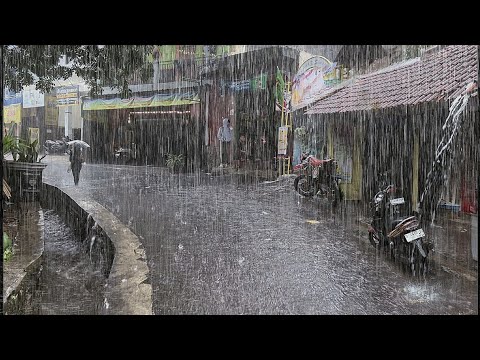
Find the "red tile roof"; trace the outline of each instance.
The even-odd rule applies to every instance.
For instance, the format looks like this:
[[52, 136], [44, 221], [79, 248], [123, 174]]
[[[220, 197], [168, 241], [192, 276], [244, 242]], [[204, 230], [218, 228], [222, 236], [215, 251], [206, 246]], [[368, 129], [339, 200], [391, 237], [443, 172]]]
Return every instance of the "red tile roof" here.
[[359, 76], [350, 83], [338, 87], [332, 91], [325, 92], [306, 113], [311, 114], [345, 112], [417, 104], [417, 103], [449, 99], [457, 96], [462, 93], [468, 83], [478, 78], [477, 67], [478, 49], [477, 45], [452, 45], [433, 53], [426, 53], [422, 57], [395, 64], [375, 72]]

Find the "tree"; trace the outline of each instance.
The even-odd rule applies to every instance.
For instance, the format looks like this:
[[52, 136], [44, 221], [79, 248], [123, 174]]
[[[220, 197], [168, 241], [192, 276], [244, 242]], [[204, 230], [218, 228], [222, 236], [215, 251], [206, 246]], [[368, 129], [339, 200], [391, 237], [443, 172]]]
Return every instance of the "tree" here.
[[[103, 85], [120, 89], [122, 97], [129, 97], [128, 86], [132, 80], [138, 79], [144, 83], [151, 78], [150, 67], [147, 61], [147, 56], [152, 53], [153, 45], [107, 45], [103, 46], [95, 45], [3, 45], [4, 86], [12, 91], [18, 92], [25, 86], [35, 84], [37, 89], [45, 93], [50, 92], [53, 88], [56, 80], [67, 79], [74, 73], [83, 79], [89, 87], [92, 97], [101, 94]], [[62, 62], [62, 58], [68, 60]]]

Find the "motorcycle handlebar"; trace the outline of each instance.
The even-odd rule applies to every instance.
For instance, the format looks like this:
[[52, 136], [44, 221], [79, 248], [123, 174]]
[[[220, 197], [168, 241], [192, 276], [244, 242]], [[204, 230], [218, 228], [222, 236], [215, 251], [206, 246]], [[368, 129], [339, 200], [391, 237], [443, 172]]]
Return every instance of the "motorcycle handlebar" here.
[[387, 186], [383, 191], [386, 193], [393, 191], [394, 187], [391, 183], [390, 185]]

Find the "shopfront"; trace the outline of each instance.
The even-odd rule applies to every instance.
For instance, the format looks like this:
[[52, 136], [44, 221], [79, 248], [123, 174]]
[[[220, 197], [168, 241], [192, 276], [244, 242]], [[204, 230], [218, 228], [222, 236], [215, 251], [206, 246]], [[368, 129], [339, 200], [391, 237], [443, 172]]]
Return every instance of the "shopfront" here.
[[91, 156], [91, 162], [113, 162], [115, 150], [121, 147], [130, 149], [136, 165], [164, 166], [167, 154], [183, 154], [187, 166], [191, 166], [197, 159], [195, 152], [196, 148], [201, 140], [198, 120], [199, 108], [198, 95], [194, 92], [185, 92], [180, 94], [158, 94], [147, 97], [135, 97], [128, 99], [104, 99], [86, 100], [83, 105], [83, 111], [85, 122], [85, 140], [92, 145]]

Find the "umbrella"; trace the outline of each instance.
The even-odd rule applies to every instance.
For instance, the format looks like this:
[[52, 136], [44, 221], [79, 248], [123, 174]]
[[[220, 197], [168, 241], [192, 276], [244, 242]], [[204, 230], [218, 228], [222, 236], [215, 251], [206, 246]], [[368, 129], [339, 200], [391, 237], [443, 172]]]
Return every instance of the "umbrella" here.
[[83, 147], [88, 148], [90, 148], [90, 145], [84, 141], [80, 140], [73, 140], [66, 143], [69, 145], [71, 145], [78, 144]]

